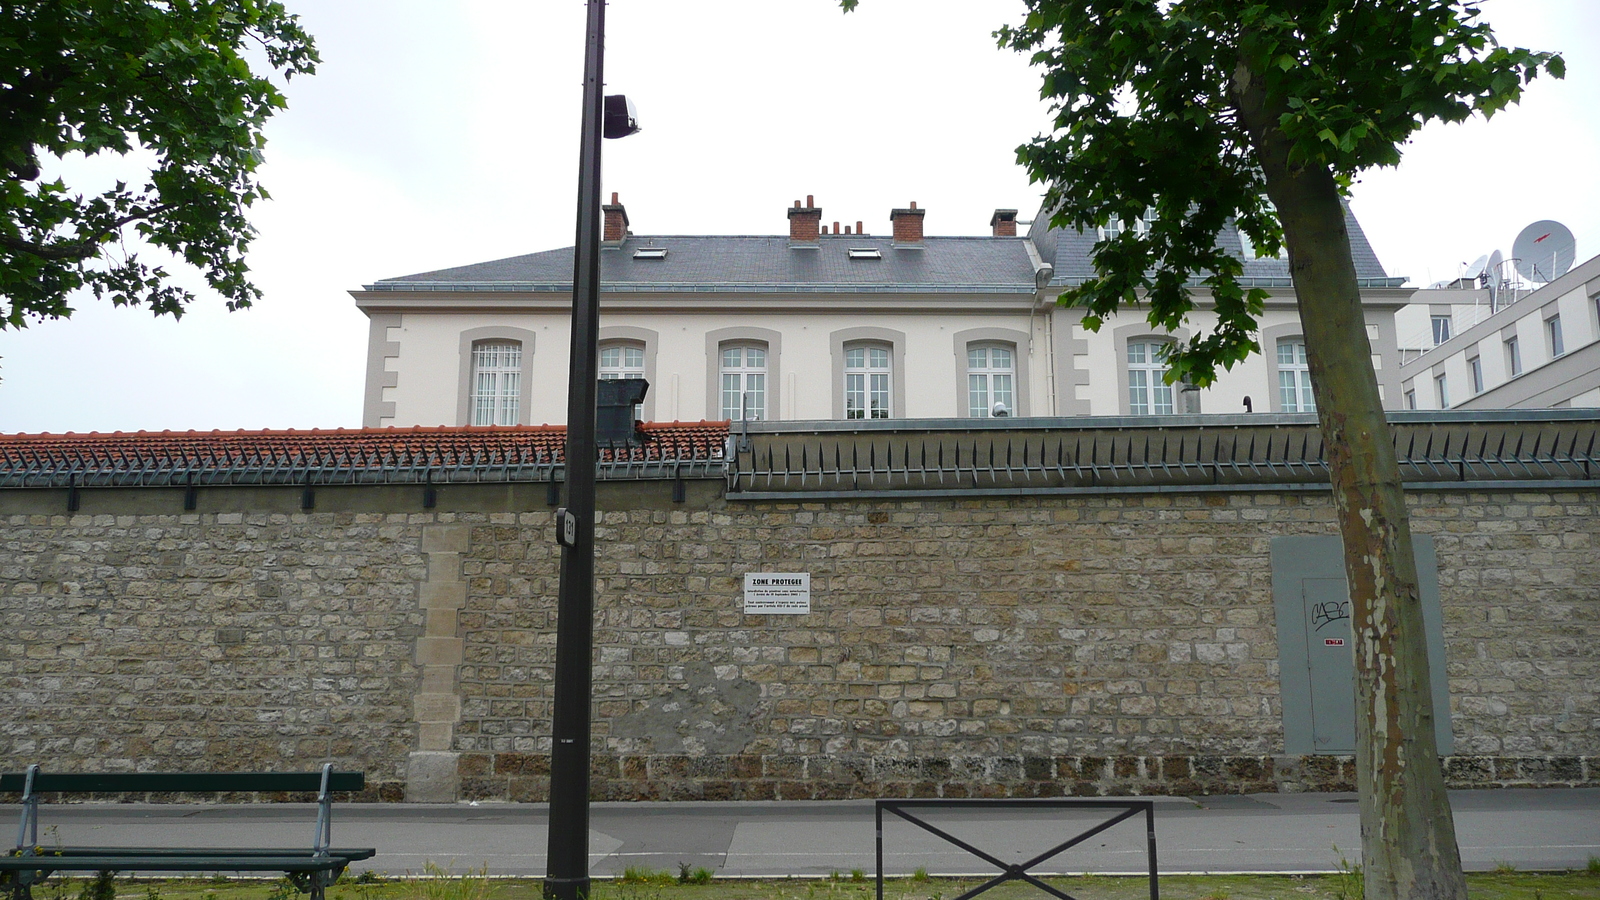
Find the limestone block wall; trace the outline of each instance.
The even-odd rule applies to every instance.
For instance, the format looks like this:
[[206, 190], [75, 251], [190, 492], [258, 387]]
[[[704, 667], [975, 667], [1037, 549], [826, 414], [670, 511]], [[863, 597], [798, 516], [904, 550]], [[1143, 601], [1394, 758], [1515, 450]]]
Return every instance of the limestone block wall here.
[[[1327, 496], [1309, 492], [1176, 493], [784, 502], [727, 500], [715, 482], [692, 484], [688, 503], [672, 503], [667, 485], [602, 486], [595, 662], [595, 796], [607, 798], [804, 798], [1346, 789], [1354, 780], [1348, 758], [1284, 756], [1270, 559], [1272, 537], [1336, 531]], [[327, 760], [369, 772], [371, 799], [542, 799], [547, 795], [558, 555], [542, 486], [441, 489], [438, 508], [422, 509], [419, 492], [375, 487], [318, 491], [316, 510], [298, 510], [298, 490], [211, 489], [192, 513], [170, 491], [85, 491], [80, 513], [64, 513], [64, 492], [0, 492], [0, 609], [11, 639], [0, 643], [0, 767], [70, 769], [308, 769]], [[1600, 784], [1600, 492], [1417, 492], [1412, 527], [1436, 539], [1456, 750], [1446, 767], [1455, 784]], [[810, 572], [811, 615], [745, 616], [739, 599], [744, 573]]]
[[[597, 794], [609, 798], [821, 798], [1350, 788], [1354, 775], [1347, 758], [1284, 756], [1269, 553], [1273, 536], [1336, 532], [1329, 500], [1313, 493], [1159, 494], [1117, 496], [720, 504], [706, 509], [611, 512], [602, 525], [596, 663]], [[1458, 753], [1448, 769], [1457, 784], [1595, 783], [1600, 776], [1600, 566], [1594, 493], [1417, 494], [1414, 528], [1437, 539], [1446, 616], [1447, 652]], [[473, 528], [464, 615], [463, 718], [456, 737], [465, 796], [541, 799], [547, 790], [552, 606], [516, 604], [521, 594], [554, 596], [548, 514], [536, 512]], [[747, 571], [810, 572], [814, 610], [809, 616], [743, 616], [738, 599]]]
[[0, 515], [0, 616], [6, 623], [6, 639], [0, 643], [0, 701], [7, 711], [0, 729], [0, 762], [9, 772], [37, 762], [51, 770], [310, 770], [327, 761], [368, 772], [370, 798], [399, 800], [403, 793], [407, 755], [417, 747], [421, 668], [415, 659], [425, 623], [417, 592], [429, 575], [419, 545], [430, 527], [403, 514], [252, 511], [178, 513], [179, 503], [166, 503], [164, 512]]

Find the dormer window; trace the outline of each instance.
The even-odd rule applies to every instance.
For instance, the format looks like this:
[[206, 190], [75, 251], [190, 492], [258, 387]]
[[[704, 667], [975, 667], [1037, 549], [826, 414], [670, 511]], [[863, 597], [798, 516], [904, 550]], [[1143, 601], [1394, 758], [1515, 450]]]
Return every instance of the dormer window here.
[[851, 259], [882, 259], [881, 251], [876, 248], [848, 248], [848, 257]]
[[1117, 237], [1126, 231], [1131, 231], [1141, 237], [1147, 234], [1151, 224], [1155, 221], [1156, 209], [1152, 206], [1146, 208], [1142, 216], [1130, 223], [1119, 219], [1113, 220], [1107, 225], [1098, 227], [1098, 236], [1100, 240]]
[[661, 247], [644, 247], [640, 248], [636, 248], [633, 255], [634, 259], [664, 259], [667, 255], [667, 248]]

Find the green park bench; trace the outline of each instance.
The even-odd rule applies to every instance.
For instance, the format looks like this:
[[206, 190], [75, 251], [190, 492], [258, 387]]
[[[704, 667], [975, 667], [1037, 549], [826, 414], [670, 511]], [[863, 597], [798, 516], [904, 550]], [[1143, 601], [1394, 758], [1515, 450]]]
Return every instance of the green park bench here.
[[[31, 886], [58, 872], [282, 872], [300, 892], [311, 894], [312, 900], [323, 900], [325, 888], [334, 882], [351, 862], [370, 858], [377, 852], [371, 848], [331, 848], [331, 792], [363, 790], [366, 781], [362, 772], [335, 772], [326, 764], [320, 772], [218, 773], [41, 773], [35, 764], [23, 773], [0, 773], [0, 791], [21, 793], [22, 811], [16, 847], [0, 857], [0, 891], [10, 891], [13, 900], [31, 900]], [[317, 792], [318, 810], [315, 838], [309, 848], [117, 847], [40, 846], [38, 839], [39, 794], [221, 793], [225, 792]]]

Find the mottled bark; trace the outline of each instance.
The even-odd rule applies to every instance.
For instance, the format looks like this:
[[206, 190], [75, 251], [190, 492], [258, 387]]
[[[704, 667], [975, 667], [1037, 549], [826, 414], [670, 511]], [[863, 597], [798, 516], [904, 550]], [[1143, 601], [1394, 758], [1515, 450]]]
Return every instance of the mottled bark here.
[[1388, 425], [1382, 408], [1338, 186], [1327, 166], [1291, 163], [1288, 139], [1277, 126], [1286, 108], [1275, 108], [1245, 64], [1240, 64], [1232, 86], [1240, 120], [1249, 132], [1285, 235], [1343, 543], [1355, 634], [1357, 779], [1360, 796], [1362, 855], [1368, 900], [1467, 897], [1436, 741], [1423, 617], [1402, 481]]

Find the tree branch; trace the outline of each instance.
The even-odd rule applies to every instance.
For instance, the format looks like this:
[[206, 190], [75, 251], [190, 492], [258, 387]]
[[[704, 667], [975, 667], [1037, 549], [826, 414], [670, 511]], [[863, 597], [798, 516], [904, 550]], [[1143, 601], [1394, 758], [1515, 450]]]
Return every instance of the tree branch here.
[[181, 203], [159, 205], [148, 210], [140, 210], [117, 219], [94, 234], [75, 242], [49, 244], [30, 241], [19, 238], [0, 235], [0, 247], [54, 261], [87, 259], [97, 254], [100, 242], [107, 236], [127, 225], [186, 205]]

